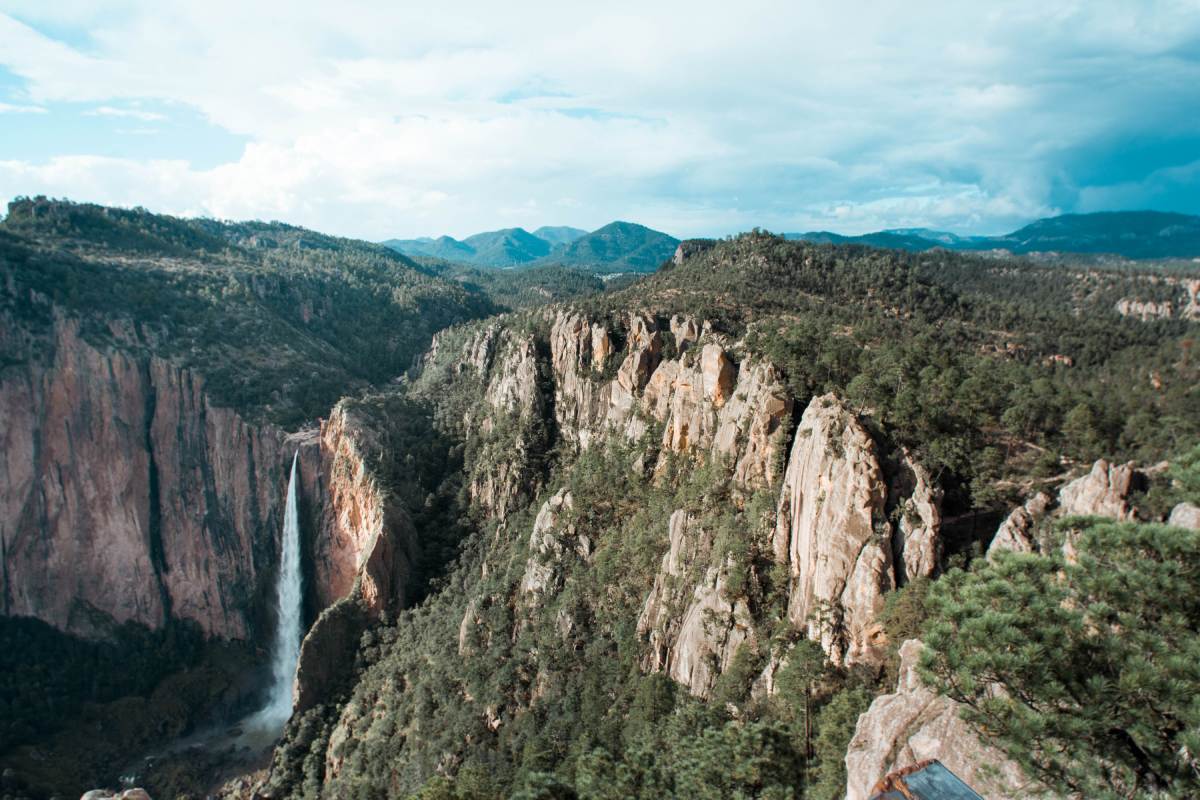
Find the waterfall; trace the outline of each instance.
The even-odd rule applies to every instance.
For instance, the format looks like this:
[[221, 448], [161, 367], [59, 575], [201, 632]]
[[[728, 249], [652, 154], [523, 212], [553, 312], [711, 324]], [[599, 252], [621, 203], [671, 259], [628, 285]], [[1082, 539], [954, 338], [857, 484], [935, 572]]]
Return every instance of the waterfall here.
[[266, 705], [247, 722], [250, 728], [271, 730], [277, 734], [291, 714], [293, 682], [298, 661], [302, 634], [302, 579], [300, 559], [300, 538], [297, 496], [298, 451], [293, 458], [287, 492], [276, 597], [277, 625], [272, 654], [272, 681]]

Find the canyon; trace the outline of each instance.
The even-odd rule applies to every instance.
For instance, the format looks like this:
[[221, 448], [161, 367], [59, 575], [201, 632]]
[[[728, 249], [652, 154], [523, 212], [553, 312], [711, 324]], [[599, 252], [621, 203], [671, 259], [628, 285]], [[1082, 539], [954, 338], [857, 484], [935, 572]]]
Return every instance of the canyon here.
[[[135, 629], [164, 635], [183, 626], [208, 646], [240, 646], [261, 675], [276, 622], [273, 605], [290, 466], [295, 458], [305, 627], [286, 727], [273, 752], [237, 767], [255, 771], [217, 788], [215, 768], [193, 782], [228, 798], [410, 793], [492, 763], [510, 788], [527, 761], [540, 774], [569, 760], [582, 776], [620, 757], [633, 769], [644, 750], [668, 751], [675, 740], [706, 748], [722, 737], [752, 736], [764, 753], [777, 725], [792, 726], [774, 766], [804, 763], [809, 783], [860, 798], [888, 772], [933, 757], [998, 798], [1038, 790], [922, 678], [919, 633], [902, 616], [945, 572], [1021, 554], [1063, 553], [1069, 564], [1078, 540], [1059, 523], [1082, 516], [1196, 528], [1196, 508], [1161, 458], [1100, 459], [1081, 446], [1032, 479], [1038, 448], [997, 425], [1010, 400], [966, 423], [963, 416], [986, 401], [953, 393], [977, 380], [970, 370], [1028, 370], [1029, 383], [1068, 369], [1087, 376], [1089, 352], [1074, 350], [1065, 366], [1018, 346], [995, 347], [991, 329], [973, 327], [967, 366], [907, 366], [920, 357], [948, 359], [931, 331], [896, 364], [886, 363], [888, 336], [853, 342], [854, 330], [819, 314], [878, 314], [871, 325], [911, 326], [934, 285], [908, 262], [888, 263], [871, 282], [842, 253], [755, 234], [728, 243], [683, 243], [671, 265], [632, 291], [585, 302], [543, 305], [499, 316], [475, 313], [470, 302], [412, 350], [410, 359], [296, 422], [294, 410], [312, 405], [301, 376], [276, 392], [249, 392], [249, 372], [213, 372], [233, 338], [196, 335], [188, 304], [173, 322], [150, 323], [126, 306], [90, 313], [14, 265], [0, 319], [0, 403], [5, 457], [0, 472], [0, 610], [6, 620], [37, 620], [72, 642], [109, 645]], [[265, 350], [287, 360], [304, 337], [346, 310], [313, 301], [284, 314]], [[1135, 384], [1181, 415], [1193, 366], [1175, 355]], [[1093, 301], [1135, 342], [1150, 322], [1101, 291]], [[230, 292], [228, 317], [263, 315], [264, 294]], [[908, 386], [921, 381], [941, 406], [922, 406]], [[361, 352], [390, 352], [386, 326]], [[978, 453], [1002, 461], [1008, 447], [1008, 483]], [[972, 767], [983, 761], [1001, 767], [998, 783]], [[201, 723], [190, 715], [171, 728], [183, 736]], [[354, 252], [408, 270], [399, 256]], [[183, 287], [176, 263], [153, 263]], [[704, 287], [702, 300], [677, 300], [692, 285]], [[1176, 327], [1186, 342], [1187, 318], [1153, 321]], [[25, 771], [35, 750], [14, 748]], [[414, 272], [442, 297], [452, 290]], [[764, 298], [752, 286], [789, 286]], [[1166, 454], [1154, 438], [1141, 455]]]

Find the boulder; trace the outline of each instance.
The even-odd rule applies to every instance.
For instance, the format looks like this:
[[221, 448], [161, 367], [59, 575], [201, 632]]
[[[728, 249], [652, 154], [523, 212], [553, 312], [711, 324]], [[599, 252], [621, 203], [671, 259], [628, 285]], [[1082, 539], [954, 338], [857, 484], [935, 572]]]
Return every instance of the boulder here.
[[1190, 502], [1184, 502], [1176, 505], [1172, 510], [1167, 521], [1168, 525], [1196, 530], [1200, 530], [1200, 507]]

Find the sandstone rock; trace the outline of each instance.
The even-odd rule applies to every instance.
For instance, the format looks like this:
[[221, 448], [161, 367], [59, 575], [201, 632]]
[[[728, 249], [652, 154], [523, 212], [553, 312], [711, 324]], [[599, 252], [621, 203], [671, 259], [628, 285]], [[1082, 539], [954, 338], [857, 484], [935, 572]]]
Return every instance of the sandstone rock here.
[[881, 643], [875, 620], [887, 592], [895, 587], [890, 535], [881, 535], [885, 522], [886, 489], [872, 440], [863, 428], [833, 395], [813, 398], [799, 423], [782, 489], [773, 544], [776, 559], [788, 565], [791, 582], [788, 615], [794, 624], [805, 627], [809, 638], [819, 642], [835, 663], [876, 660]]
[[595, 323], [591, 325], [591, 348], [592, 368], [596, 371], [603, 371], [607, 364], [609, 358], [612, 354], [612, 343], [607, 329], [603, 324]]
[[1186, 299], [1185, 304], [1181, 310], [1180, 316], [1185, 319], [1196, 321], [1200, 321], [1200, 279], [1192, 279], [1183, 283]]
[[383, 445], [379, 433], [352, 411], [349, 404], [338, 403], [321, 427], [319, 438], [319, 471], [326, 478], [320, 486], [309, 490], [318, 493], [321, 505], [316, 539], [313, 545], [314, 573], [319, 607], [326, 608], [356, 590], [372, 613], [403, 606], [415, 551], [415, 533], [407, 513], [378, 482], [371, 465], [382, 455]]
[[1133, 317], [1145, 321], [1157, 319], [1168, 319], [1173, 316], [1174, 310], [1171, 301], [1145, 301], [1129, 298], [1123, 298], [1115, 304], [1115, 309], [1119, 315]]
[[693, 695], [708, 697], [717, 678], [731, 662], [738, 648], [752, 632], [752, 618], [744, 599], [730, 598], [726, 586], [726, 566], [710, 566], [712, 536], [695, 524], [686, 511], [677, 509], [671, 516], [669, 526], [670, 545], [638, 620], [638, 633], [647, 639], [650, 647], [642, 666], [649, 671], [665, 671], [671, 678], [688, 687]]
[[954, 700], [936, 694], [921, 684], [916, 668], [923, 645], [918, 640], [909, 640], [900, 647], [901, 667], [896, 693], [878, 697], [859, 719], [845, 758], [848, 781], [845, 800], [867, 800], [873, 786], [888, 773], [926, 759], [936, 759], [989, 800], [1013, 800], [1035, 796], [1035, 788], [1024, 777], [1019, 768], [999, 751], [981, 742], [970, 727], [959, 717], [959, 706]]
[[694, 318], [676, 314], [671, 317], [669, 328], [675, 343], [676, 351], [681, 354], [687, 350], [690, 346], [698, 341], [700, 337], [700, 327]]
[[516, 338], [506, 331], [499, 338], [496, 358], [489, 373], [490, 377], [485, 393], [485, 399], [494, 408], [516, 416], [538, 414], [542, 410], [538, 390], [538, 363], [535, 345], [531, 337]]
[[1046, 515], [1053, 502], [1050, 496], [1044, 492], [1039, 492], [1022, 506], [1014, 509], [1001, 525], [988, 548], [987, 556], [990, 560], [996, 553], [1005, 551], [1018, 552], [1037, 552], [1040, 548], [1034, 534], [1035, 524]]
[[736, 367], [722, 348], [714, 344], [708, 344], [703, 348], [701, 358], [701, 368], [704, 395], [712, 404], [714, 408], [720, 408], [732, 396], [736, 375]]
[[1200, 530], [1200, 507], [1192, 503], [1185, 502], [1177, 504], [1172, 510], [1167, 521], [1168, 525], [1196, 530]]
[[893, 552], [896, 557], [896, 584], [902, 586], [912, 578], [932, 575], [937, 571], [941, 555], [941, 543], [939, 535], [941, 526], [941, 492], [934, 484], [926, 469], [904, 452], [890, 485], [889, 502], [900, 513], [892, 545]]
[[156, 357], [139, 358], [121, 349], [96, 347], [81, 336], [78, 322], [58, 317], [53, 324], [53, 349], [49, 357], [6, 369], [0, 382], [0, 446], [0, 547], [6, 568], [0, 572], [0, 613], [36, 617], [56, 627], [85, 636], [103, 635], [92, 620], [131, 621], [158, 628], [170, 617], [196, 622], [208, 636], [237, 640], [251, 635], [254, 599], [275, 562], [290, 452], [285, 452], [282, 433], [272, 427], [251, 425], [230, 409], [213, 406], [207, 399], [202, 378]]
[[567, 548], [572, 546], [579, 555], [585, 558], [590, 555], [591, 547], [587, 538], [575, 539], [574, 526], [560, 526], [562, 519], [573, 511], [573, 497], [563, 488], [542, 504], [535, 520], [529, 542], [530, 555], [519, 590], [523, 595], [544, 594], [553, 589], [561, 576], [559, 562]]
[[373, 615], [356, 593], [341, 599], [323, 611], [302, 640], [293, 689], [293, 714], [301, 713], [348, 688], [353, 675], [354, 659], [346, 656], [356, 651], [361, 636], [369, 626]]
[[1133, 518], [1133, 511], [1127, 504], [1128, 497], [1137, 486], [1140, 478], [1132, 463], [1121, 465], [1111, 465], [1104, 459], [1096, 461], [1089, 473], [1063, 486], [1059, 493], [1059, 507], [1061, 515], [1091, 515], [1108, 517], [1118, 521]]

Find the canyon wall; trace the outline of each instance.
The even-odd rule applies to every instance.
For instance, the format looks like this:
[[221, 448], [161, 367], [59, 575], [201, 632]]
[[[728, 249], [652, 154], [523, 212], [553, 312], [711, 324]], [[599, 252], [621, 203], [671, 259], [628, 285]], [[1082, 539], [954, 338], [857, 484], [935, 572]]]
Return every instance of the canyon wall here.
[[[727, 470], [733, 505], [740, 510], [755, 493], [772, 492], [776, 511], [763, 544], [787, 575], [789, 621], [823, 646], [834, 663], [879, 662], [886, 642], [876, 620], [888, 591], [937, 570], [940, 557], [940, 493], [924, 469], [902, 451], [885, 458], [859, 420], [832, 394], [811, 399], [799, 420], [794, 420], [795, 403], [778, 369], [700, 320], [675, 314], [668, 322], [637, 312], [600, 317], [566, 309], [545, 316], [549, 339], [540, 350], [533, 332], [520, 333], [491, 322], [462, 338], [455, 353], [433, 351], [426, 362], [452, 384], [471, 380], [471, 395], [482, 399], [461, 413], [466, 435], [486, 438], [499, 429], [513, 432], [501, 451], [467, 481], [474, 506], [500, 519], [519, 506], [519, 497], [539, 494], [541, 477], [523, 467], [532, 451], [552, 445], [566, 460], [593, 447], [627, 446], [633, 471], [650, 481], [712, 461]], [[678, 508], [662, 532], [668, 547], [636, 625], [647, 647], [643, 669], [665, 672], [699, 696], [707, 696], [742, 644], [757, 637], [746, 599], [729, 588], [729, 564], [692, 508]], [[538, 516], [523, 592], [539, 596], [560, 581], [569, 547], [546, 547], [544, 532], [564, 499], [556, 494]], [[537, 442], [524, 434], [535, 419], [554, 431], [554, 442]]]
[[200, 375], [147, 352], [145, 334], [128, 324], [111, 323], [107, 347], [83, 336], [77, 320], [57, 316], [40, 343], [10, 319], [0, 324], [0, 340], [9, 362], [0, 375], [0, 563], [0, 614], [36, 617], [74, 635], [101, 636], [112, 623], [136, 622], [157, 629], [171, 619], [195, 622], [208, 637], [243, 640], [261, 633], [275, 571], [289, 461], [294, 450], [301, 452], [302, 497], [315, 611], [328, 606], [360, 584], [368, 606], [376, 611], [403, 599], [412, 538], [404, 511], [391, 505], [372, 479], [360, 452], [371, 447], [371, 432], [337, 409], [317, 433], [290, 436], [273, 426], [249, 424], [236, 411], [211, 404]]

